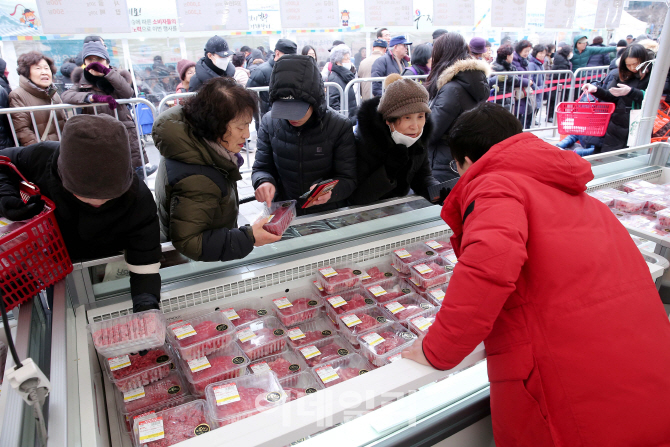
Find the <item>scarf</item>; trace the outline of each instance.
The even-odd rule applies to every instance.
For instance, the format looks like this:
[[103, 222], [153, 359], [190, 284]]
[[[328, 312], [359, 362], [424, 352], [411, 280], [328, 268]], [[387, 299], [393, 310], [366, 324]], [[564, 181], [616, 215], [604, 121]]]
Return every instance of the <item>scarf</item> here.
[[89, 71], [85, 70], [83, 72], [84, 77], [88, 82], [91, 85], [101, 90], [107, 95], [111, 95], [114, 91], [114, 87], [105, 77], [92, 75]]
[[213, 62], [209, 57], [206, 56], [202, 59], [204, 60], [204, 64], [217, 74], [218, 76], [222, 76], [227, 72], [224, 70], [222, 70], [216, 66]]
[[244, 161], [243, 157], [238, 153], [234, 153], [228, 150], [222, 145], [216, 142], [213, 142], [209, 140], [206, 140], [209, 145], [214, 149], [217, 154], [230, 161], [237, 166], [240, 167], [243, 165]]

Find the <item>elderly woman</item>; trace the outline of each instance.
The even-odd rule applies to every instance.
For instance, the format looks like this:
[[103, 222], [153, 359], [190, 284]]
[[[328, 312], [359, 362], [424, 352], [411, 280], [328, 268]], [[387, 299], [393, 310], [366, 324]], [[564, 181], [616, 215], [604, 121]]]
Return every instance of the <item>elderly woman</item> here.
[[[11, 108], [43, 106], [62, 103], [61, 99], [53, 82], [53, 76], [56, 72], [56, 68], [52, 59], [39, 52], [33, 51], [20, 55], [17, 62], [18, 66], [17, 71], [20, 76], [19, 87], [13, 90], [9, 95], [9, 104]], [[47, 140], [59, 141], [59, 133], [65, 123], [66, 117], [64, 110], [57, 111], [41, 111], [33, 112], [36, 130], [30, 113], [15, 113], [11, 116], [20, 145], [25, 146]]]
[[173, 243], [176, 250], [188, 258], [199, 261], [225, 261], [242, 258], [248, 255], [254, 247], [277, 241], [281, 238], [265, 231], [261, 226], [266, 222], [260, 221], [252, 226], [237, 227], [239, 204], [236, 182], [242, 179], [239, 169], [243, 161], [239, 153], [249, 135], [249, 125], [258, 108], [256, 95], [238, 84], [230, 77], [216, 77], [206, 82], [195, 96], [161, 114], [155, 122], [152, 134], [155, 144], [162, 156], [155, 185], [155, 190], [162, 236]]
[[426, 75], [430, 74], [432, 62], [432, 45], [426, 44], [421, 44], [414, 47], [411, 57], [411, 66], [404, 69], [402, 76]]
[[[355, 75], [351, 70], [352, 66], [351, 57], [351, 51], [349, 47], [344, 44], [336, 45], [331, 51], [330, 60], [332, 64], [332, 69], [328, 76], [328, 82], [334, 82], [340, 85], [343, 91], [348, 83], [354, 79]], [[356, 99], [355, 91], [352, 87], [348, 93], [348, 115], [354, 124], [355, 122], [355, 117], [358, 109]], [[329, 106], [334, 110], [339, 111], [341, 106], [340, 92], [332, 87], [329, 91]]]

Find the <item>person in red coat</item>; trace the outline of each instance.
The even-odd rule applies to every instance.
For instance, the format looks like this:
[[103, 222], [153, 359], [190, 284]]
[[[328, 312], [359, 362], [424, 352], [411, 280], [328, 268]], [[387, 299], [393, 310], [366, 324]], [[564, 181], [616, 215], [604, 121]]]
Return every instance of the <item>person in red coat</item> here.
[[403, 356], [444, 371], [455, 367], [483, 340], [486, 347], [492, 421], [496, 447], [660, 446], [670, 444], [670, 325], [646, 263], [627, 232], [605, 205], [585, 194], [586, 185], [593, 177], [590, 164], [572, 152], [561, 150], [522, 130], [517, 119], [497, 104], [485, 103], [460, 116], [451, 131], [449, 144], [461, 178], [445, 201], [441, 216], [454, 232], [451, 240], [458, 260], [441, 308], [427, 335], [415, 343]]

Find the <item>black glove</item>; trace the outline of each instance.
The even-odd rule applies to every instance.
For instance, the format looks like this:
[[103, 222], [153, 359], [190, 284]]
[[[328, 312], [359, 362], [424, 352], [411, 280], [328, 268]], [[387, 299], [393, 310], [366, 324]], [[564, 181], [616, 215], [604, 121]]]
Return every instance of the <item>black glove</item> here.
[[19, 197], [11, 196], [6, 196], [0, 197], [0, 215], [14, 221], [23, 221], [31, 218], [41, 213], [45, 206], [45, 202], [41, 199], [41, 195], [38, 194], [30, 197], [27, 203], [24, 203]]
[[452, 189], [453, 188], [441, 188], [440, 191], [440, 195], [439, 200], [438, 202], [440, 206], [443, 206], [445, 200]]
[[148, 310], [156, 309], [160, 309], [159, 302], [158, 298], [152, 294], [148, 293], [143, 293], [132, 297], [133, 303], [133, 312], [136, 313]]

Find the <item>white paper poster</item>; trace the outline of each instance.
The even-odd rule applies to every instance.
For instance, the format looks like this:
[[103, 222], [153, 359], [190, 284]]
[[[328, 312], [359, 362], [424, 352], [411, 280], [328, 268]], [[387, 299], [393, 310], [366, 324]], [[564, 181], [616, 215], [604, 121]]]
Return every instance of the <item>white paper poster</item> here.
[[433, 26], [457, 26], [472, 27], [475, 23], [475, 9], [474, 0], [433, 0]]
[[280, 0], [280, 8], [282, 28], [335, 28], [341, 26], [340, 19], [339, 4], [337, 0]]
[[245, 30], [249, 28], [249, 20], [246, 0], [177, 0], [178, 21], [180, 31], [229, 30]]
[[597, 5], [594, 28], [617, 29], [620, 25], [624, 2], [623, 0], [599, 0]]
[[365, 10], [365, 26], [371, 27], [412, 26], [414, 21], [413, 4], [413, 0], [365, 0], [364, 6]]
[[544, 28], [548, 29], [559, 28], [567, 28], [569, 29], [573, 27], [575, 12], [576, 0], [547, 0], [544, 19]]
[[98, 34], [125, 33], [131, 31], [130, 20], [128, 14], [126, 0], [36, 0], [42, 23], [43, 32], [47, 34]]
[[509, 27], [524, 28], [525, 26], [526, 14], [526, 0], [492, 0], [491, 13], [491, 27]]

